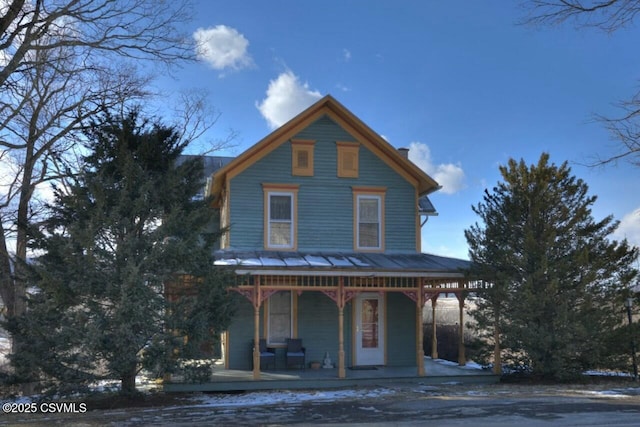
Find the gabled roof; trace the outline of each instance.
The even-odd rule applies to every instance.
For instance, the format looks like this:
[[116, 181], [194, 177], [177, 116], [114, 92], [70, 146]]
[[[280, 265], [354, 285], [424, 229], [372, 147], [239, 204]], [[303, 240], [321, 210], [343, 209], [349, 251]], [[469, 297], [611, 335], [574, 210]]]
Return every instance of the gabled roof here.
[[204, 175], [207, 179], [214, 173], [221, 168], [230, 162], [235, 158], [233, 157], [219, 156], [197, 155], [181, 155], [177, 160], [177, 164], [180, 165], [186, 161], [196, 159], [200, 159], [203, 164]]
[[209, 189], [211, 185], [211, 176], [219, 169], [233, 160], [233, 157], [216, 156], [198, 155], [185, 155], [187, 154], [178, 156], [178, 158], [175, 164], [180, 165], [187, 161], [190, 161], [194, 159], [198, 159], [202, 162], [203, 170], [203, 175], [205, 179], [203, 183], [203, 192], [202, 196], [206, 198], [209, 193]]
[[326, 115], [346, 130], [359, 142], [372, 151], [387, 164], [416, 186], [419, 195], [426, 195], [441, 188], [437, 182], [401, 154], [378, 134], [332, 97], [327, 95], [270, 134], [214, 173], [213, 178], [213, 184], [210, 189], [212, 195], [217, 198], [225, 181], [240, 173], [258, 160], [284, 143], [321, 117]]

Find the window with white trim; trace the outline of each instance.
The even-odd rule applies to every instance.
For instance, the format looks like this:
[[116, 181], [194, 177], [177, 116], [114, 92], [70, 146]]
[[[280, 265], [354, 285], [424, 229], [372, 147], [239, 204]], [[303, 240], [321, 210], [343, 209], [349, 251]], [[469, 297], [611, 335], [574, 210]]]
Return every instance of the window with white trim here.
[[358, 249], [381, 249], [381, 234], [382, 230], [381, 223], [381, 196], [375, 195], [357, 195], [357, 245]]
[[267, 342], [273, 345], [286, 344], [286, 339], [292, 337], [293, 310], [292, 309], [292, 295], [291, 291], [279, 291], [270, 296], [268, 302], [268, 317]]
[[290, 250], [295, 250], [297, 247], [297, 197], [299, 185], [297, 184], [269, 183], [262, 183], [264, 195], [264, 225], [263, 232], [265, 249]]
[[273, 248], [293, 248], [294, 226], [294, 194], [286, 192], [270, 192], [268, 195], [268, 247]]

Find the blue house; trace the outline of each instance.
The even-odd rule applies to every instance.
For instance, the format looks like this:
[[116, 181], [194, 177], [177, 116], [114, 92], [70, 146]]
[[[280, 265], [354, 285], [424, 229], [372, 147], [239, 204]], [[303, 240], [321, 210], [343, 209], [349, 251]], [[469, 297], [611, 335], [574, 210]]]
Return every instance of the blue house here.
[[426, 217], [436, 213], [427, 196], [441, 187], [434, 180], [410, 161], [405, 150], [397, 150], [331, 96], [326, 96], [235, 158], [222, 161], [206, 187], [220, 211], [221, 227], [228, 229], [216, 254], [216, 265], [235, 266], [237, 275], [238, 311], [223, 339], [224, 365], [230, 369], [253, 370], [254, 379], [260, 378], [261, 358], [267, 347], [275, 354], [273, 364], [278, 369], [287, 367], [287, 345], [300, 339], [304, 350], [302, 364], [323, 360], [327, 354], [335, 364], [337, 377], [345, 378], [347, 368], [365, 366], [416, 366], [416, 375], [424, 375], [422, 308], [427, 299], [435, 300], [441, 292], [459, 295], [461, 310], [468, 285], [463, 272], [469, 262], [421, 253], [421, 229]]

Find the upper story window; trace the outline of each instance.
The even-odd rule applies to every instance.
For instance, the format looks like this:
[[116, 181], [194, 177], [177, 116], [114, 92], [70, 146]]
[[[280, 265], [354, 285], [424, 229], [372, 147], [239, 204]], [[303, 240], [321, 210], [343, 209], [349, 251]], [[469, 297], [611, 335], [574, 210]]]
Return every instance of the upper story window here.
[[297, 176], [314, 176], [314, 147], [315, 141], [309, 140], [291, 140], [292, 154], [292, 175]]
[[347, 178], [357, 178], [359, 171], [359, 143], [351, 142], [336, 142], [337, 150], [337, 176]]
[[353, 187], [354, 203], [354, 245], [356, 250], [363, 251], [384, 251], [384, 216], [385, 196], [386, 188], [374, 187]]
[[265, 213], [264, 211], [264, 245], [266, 249], [295, 249], [297, 245], [297, 198], [298, 186], [287, 184], [263, 184]]

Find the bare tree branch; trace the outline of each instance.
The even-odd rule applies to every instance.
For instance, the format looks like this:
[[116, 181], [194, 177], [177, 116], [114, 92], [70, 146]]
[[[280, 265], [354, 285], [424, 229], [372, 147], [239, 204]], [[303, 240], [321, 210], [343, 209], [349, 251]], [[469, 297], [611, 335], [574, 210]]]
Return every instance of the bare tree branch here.
[[215, 139], [207, 138], [207, 132], [211, 130], [217, 123], [222, 113], [211, 106], [207, 101], [207, 92], [203, 90], [191, 90], [180, 93], [180, 101], [176, 106], [174, 110], [174, 115], [175, 125], [183, 140], [189, 143], [199, 140], [199, 145], [201, 149], [200, 155], [206, 155], [232, 146], [233, 141], [236, 137], [236, 132], [230, 129], [224, 138], [220, 139]]
[[[78, 150], [88, 118], [115, 106], [134, 102], [147, 95], [148, 78], [140, 76], [136, 70], [146, 63], [167, 66], [194, 59], [195, 54], [190, 37], [184, 32], [191, 10], [190, 0], [7, 0], [0, 3], [0, 167], [12, 175], [0, 181], [0, 218], [2, 225], [0, 239], [0, 295], [6, 303], [8, 316], [18, 315], [24, 311], [25, 284], [20, 270], [27, 258], [28, 224], [39, 222], [38, 215], [43, 211], [38, 191], [53, 181], [64, 184], [64, 176], [76, 169], [73, 165], [81, 156]], [[21, 262], [11, 263], [7, 243], [9, 239], [16, 242], [15, 258]], [[135, 67], [126, 63], [135, 60]]]
[[168, 64], [181, 60], [193, 60], [194, 50], [189, 36], [185, 33], [181, 26], [190, 19], [190, 2], [186, 0], [78, 0], [55, 1], [36, 0], [33, 4], [15, 0], [8, 6], [4, 6], [7, 10], [0, 21], [0, 48], [7, 62], [0, 70], [0, 88], [15, 73], [25, 72], [35, 65], [32, 53], [39, 51], [56, 50], [71, 48], [77, 51], [89, 51], [105, 58], [111, 56], [121, 58], [158, 61]]
[[531, 0], [523, 3], [528, 12], [527, 16], [523, 19], [523, 23], [535, 25], [556, 25], [571, 21], [578, 27], [595, 27], [610, 33], [632, 24], [636, 16], [640, 11], [640, 1], [636, 0]]
[[592, 165], [597, 166], [614, 163], [622, 159], [626, 159], [636, 165], [640, 166], [640, 105], [636, 100], [621, 104], [621, 109], [625, 110], [625, 114], [619, 118], [610, 118], [602, 116], [597, 116], [598, 120], [602, 122], [611, 135], [613, 139], [617, 141], [621, 149], [619, 153], [599, 159]]
[[[536, 25], [555, 25], [571, 21], [578, 27], [594, 27], [610, 33], [632, 24], [640, 11], [640, 0], [530, 0], [522, 3], [529, 13], [522, 23]], [[603, 124], [620, 148], [618, 153], [604, 157], [598, 157], [592, 166], [598, 166], [614, 163], [622, 159], [628, 160], [632, 163], [640, 166], [640, 91], [628, 100], [618, 104], [621, 111], [619, 117], [608, 117], [601, 115], [596, 115], [596, 120]]]

